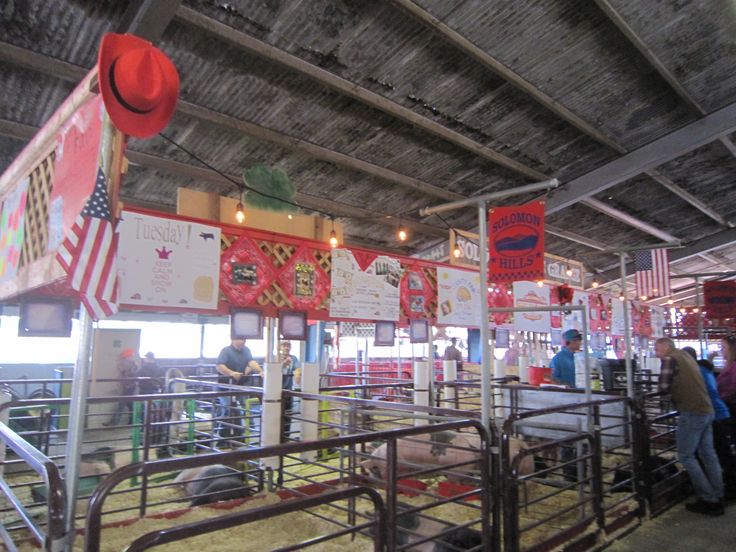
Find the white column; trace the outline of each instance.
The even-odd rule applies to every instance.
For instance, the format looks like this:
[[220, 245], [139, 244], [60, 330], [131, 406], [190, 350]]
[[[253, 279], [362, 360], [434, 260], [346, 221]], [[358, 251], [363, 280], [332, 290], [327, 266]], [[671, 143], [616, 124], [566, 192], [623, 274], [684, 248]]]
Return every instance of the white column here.
[[[429, 363], [422, 361], [414, 361], [414, 404], [420, 406], [429, 406]], [[424, 425], [428, 424], [427, 418], [415, 418], [415, 425]], [[426, 417], [426, 412], [416, 412], [421, 415]]]
[[502, 378], [506, 376], [506, 363], [505, 359], [494, 359], [494, 372], [493, 377], [497, 379], [498, 378]]
[[528, 382], [529, 380], [528, 370], [529, 366], [529, 356], [518, 356], [518, 375], [521, 382]]
[[[443, 378], [445, 382], [453, 382], [457, 381], [457, 364], [455, 360], [443, 360]], [[454, 408], [455, 400], [457, 393], [457, 388], [453, 386], [444, 386], [443, 389], [444, 408]]]
[[[280, 444], [282, 386], [282, 380], [281, 365], [278, 363], [267, 363], [264, 370], [263, 397], [261, 425], [261, 446], [268, 446]], [[264, 468], [274, 469], [278, 468], [278, 457], [270, 457], [261, 459], [261, 463]]]
[[[301, 415], [302, 419], [300, 433], [302, 441], [315, 441], [318, 439], [319, 407], [319, 401], [315, 399], [301, 399]], [[303, 365], [301, 380], [301, 389], [304, 394], [319, 394], [319, 365], [314, 363], [307, 363]], [[306, 461], [314, 461], [317, 457], [317, 451], [309, 451], [301, 453], [301, 458]]]

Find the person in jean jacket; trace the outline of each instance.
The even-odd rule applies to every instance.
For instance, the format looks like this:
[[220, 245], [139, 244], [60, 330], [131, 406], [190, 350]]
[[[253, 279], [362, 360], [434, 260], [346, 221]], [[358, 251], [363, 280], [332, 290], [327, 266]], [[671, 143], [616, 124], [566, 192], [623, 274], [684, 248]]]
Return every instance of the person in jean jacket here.
[[723, 505], [724, 489], [721, 467], [714, 448], [712, 426], [714, 411], [706, 386], [697, 363], [687, 354], [677, 349], [670, 338], [660, 338], [655, 343], [655, 353], [661, 360], [661, 370], [659, 384], [659, 392], [670, 395], [675, 408], [679, 411], [677, 430], [677, 447], [678, 459], [685, 469], [698, 497], [698, 501], [685, 505], [689, 511], [714, 516], [725, 514]]
[[722, 352], [726, 362], [725, 367], [718, 376], [717, 381], [719, 395], [729, 408], [732, 418], [736, 418], [736, 336], [731, 335], [722, 340]]

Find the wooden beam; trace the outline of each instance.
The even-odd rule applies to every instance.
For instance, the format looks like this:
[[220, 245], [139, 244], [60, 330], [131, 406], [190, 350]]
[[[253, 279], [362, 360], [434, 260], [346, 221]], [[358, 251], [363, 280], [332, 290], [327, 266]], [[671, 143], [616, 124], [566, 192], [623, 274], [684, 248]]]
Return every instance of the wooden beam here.
[[[691, 96], [674, 75], [661, 61], [654, 52], [639, 36], [623, 17], [613, 7], [608, 0], [595, 0], [596, 4], [604, 14], [639, 52], [690, 110], [701, 116], [706, 115], [705, 108]], [[669, 190], [724, 226], [733, 226], [714, 210], [706, 206], [699, 200], [656, 171], [649, 171], [649, 175]], [[722, 144], [732, 155], [736, 157], [736, 147], [728, 136], [722, 136], [718, 139]]]
[[[179, 100], [177, 112], [202, 121], [232, 129], [257, 139], [267, 141], [289, 150], [302, 152], [316, 158], [350, 170], [364, 173], [401, 186], [412, 189], [429, 196], [451, 201], [466, 198], [464, 196], [423, 181], [380, 166], [268, 128], [257, 124], [245, 121], [184, 101]], [[31, 51], [15, 48], [6, 51], [0, 42], [0, 60], [9, 62], [41, 72], [46, 75], [76, 83], [78, 74], [86, 74], [84, 69]]]
[[533, 180], [545, 180], [550, 178], [541, 172], [514, 160], [466, 136], [421, 115], [391, 100], [288, 53], [185, 6], [181, 6], [177, 12], [176, 19], [200, 30], [214, 35], [218, 38], [252, 54], [262, 57], [303, 75], [346, 96], [354, 99], [454, 144], [464, 149]]
[[522, 91], [547, 109], [585, 134], [618, 151], [621, 147], [592, 125], [550, 96], [539, 89], [456, 31], [411, 0], [389, 0], [394, 4], [423, 24], [442, 36], [445, 40], [516, 88]]
[[380, 166], [324, 147], [268, 128], [257, 124], [239, 119], [184, 101], [179, 101], [177, 112], [216, 125], [234, 130], [260, 140], [272, 143], [289, 150], [305, 153], [314, 158], [351, 170], [364, 173], [383, 180], [406, 187], [427, 195], [447, 200], [464, 199], [462, 195]]
[[134, 34], [153, 43], [157, 42], [174, 16], [182, 0], [131, 0], [116, 30], [117, 33], [127, 33]]
[[[447, 237], [447, 230], [410, 219], [404, 218], [400, 219], [392, 215], [380, 213], [360, 207], [305, 193], [297, 192], [295, 198], [297, 203], [307, 209], [317, 209], [330, 211], [338, 217], [369, 219], [392, 228], [396, 228], [402, 224], [414, 233], [438, 237]], [[201, 181], [220, 186], [226, 190], [235, 190], [235, 184], [223, 176], [212, 170], [164, 158], [146, 153], [128, 149], [126, 154], [131, 164], [168, 173], [174, 175]], [[0, 119], [0, 135], [22, 140], [30, 140], [37, 131], [37, 127]], [[239, 175], [226, 175], [236, 181], [240, 180]], [[129, 196], [124, 199], [130, 201], [140, 202]]]
[[[621, 154], [628, 153], [628, 150], [554, 99], [539, 89], [463, 36], [411, 0], [390, 0], [396, 5], [441, 36], [451, 44], [477, 61], [510, 84], [528, 95], [545, 108], [590, 137]], [[635, 46], [687, 104], [701, 115], [706, 115], [703, 109], [688, 96], [684, 89], [661, 63], [609, 5], [607, 0], [595, 0], [600, 7], [632, 42]], [[653, 169], [642, 171], [723, 226], [732, 226], [715, 211]], [[720, 140], [727, 149], [736, 155], [736, 147], [727, 136], [714, 137]], [[666, 179], [670, 184], [665, 184]]]

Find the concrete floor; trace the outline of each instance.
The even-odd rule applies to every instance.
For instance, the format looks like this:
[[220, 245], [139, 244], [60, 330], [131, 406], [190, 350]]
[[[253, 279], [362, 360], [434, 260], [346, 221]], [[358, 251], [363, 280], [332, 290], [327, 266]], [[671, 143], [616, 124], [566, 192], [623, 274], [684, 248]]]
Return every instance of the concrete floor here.
[[691, 513], [684, 509], [684, 504], [678, 505], [655, 519], [645, 522], [632, 533], [606, 548], [606, 552], [642, 552], [655, 551], [678, 552], [700, 551], [715, 552], [733, 552], [736, 548], [736, 503], [731, 502], [724, 516], [710, 517]]

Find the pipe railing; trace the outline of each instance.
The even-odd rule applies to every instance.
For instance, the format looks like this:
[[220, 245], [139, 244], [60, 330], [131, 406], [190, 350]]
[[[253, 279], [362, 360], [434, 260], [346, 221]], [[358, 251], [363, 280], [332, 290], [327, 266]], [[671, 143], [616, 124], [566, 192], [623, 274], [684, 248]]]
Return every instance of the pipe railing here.
[[381, 495], [375, 490], [369, 487], [357, 486], [323, 493], [319, 495], [304, 497], [264, 506], [260, 508], [197, 521], [176, 527], [168, 528], [148, 533], [136, 539], [126, 548], [126, 552], [138, 552], [157, 546], [170, 543], [219, 530], [232, 528], [237, 526], [315, 507], [341, 500], [353, 499], [363, 495], [373, 502], [375, 516], [374, 521], [358, 525], [293, 546], [280, 548], [281, 551], [298, 550], [317, 545], [341, 536], [376, 527], [372, 532], [375, 552], [382, 552], [384, 548], [383, 536], [386, 531], [386, 510]]
[[[387, 518], [387, 545], [389, 552], [396, 549], [396, 491], [398, 479], [397, 440], [442, 431], [457, 431], [463, 429], [475, 429], [480, 437], [480, 452], [491, 451], [492, 436], [478, 420], [462, 419], [428, 426], [420, 426], [336, 437], [314, 442], [289, 442], [278, 445], [198, 456], [136, 463], [115, 470], [97, 487], [90, 498], [86, 516], [87, 532], [84, 551], [89, 552], [98, 552], [102, 528], [102, 514], [105, 501], [119, 483], [135, 477], [149, 477], [155, 474], [211, 465], [216, 463], [227, 464], [253, 461], [266, 457], [280, 457], [329, 448], [337, 448], [363, 444], [379, 439], [387, 441], [387, 476], [386, 481], [387, 497], [386, 504]], [[484, 542], [490, 543], [497, 531], [491, 532], [491, 504], [487, 493], [480, 493], [483, 513], [481, 523]], [[484, 461], [479, 461], [482, 488], [490, 488], [490, 453]], [[498, 502], [493, 500], [495, 509]]]
[[[65, 522], [65, 495], [64, 484], [58, 468], [52, 460], [40, 452], [6, 425], [0, 421], [0, 446], [7, 446], [35, 472], [40, 475], [47, 489], [47, 521], [45, 531], [41, 526], [26, 509], [21, 500], [17, 497], [8, 483], [4, 478], [0, 478], [0, 488], [8, 501], [13, 507], [33, 536], [46, 551], [51, 552], [59, 550], [65, 538], [64, 526]], [[8, 549], [12, 550], [13, 544], [5, 542]], [[3, 527], [3, 537], [7, 535]]]

